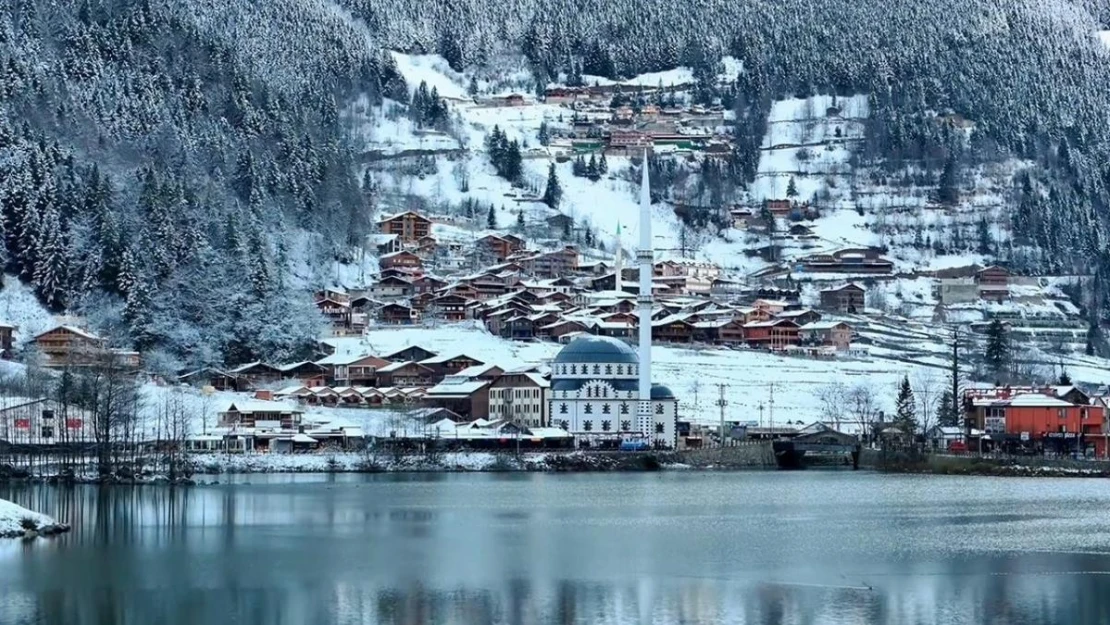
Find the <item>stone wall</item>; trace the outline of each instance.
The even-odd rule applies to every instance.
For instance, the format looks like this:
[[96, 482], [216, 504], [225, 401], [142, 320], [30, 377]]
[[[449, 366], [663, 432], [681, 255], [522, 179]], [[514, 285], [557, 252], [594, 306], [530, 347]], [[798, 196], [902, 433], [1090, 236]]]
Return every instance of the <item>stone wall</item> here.
[[771, 442], [755, 441], [757, 442], [740, 442], [733, 446], [704, 448], [687, 450], [675, 453], [676, 461], [698, 468], [775, 468], [776, 464]]

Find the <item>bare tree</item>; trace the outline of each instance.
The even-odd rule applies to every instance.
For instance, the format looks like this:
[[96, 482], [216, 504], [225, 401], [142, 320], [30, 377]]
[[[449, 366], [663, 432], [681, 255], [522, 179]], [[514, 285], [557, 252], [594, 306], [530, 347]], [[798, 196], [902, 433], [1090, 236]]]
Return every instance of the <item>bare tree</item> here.
[[926, 436], [936, 423], [938, 403], [943, 391], [943, 383], [932, 371], [919, 371], [912, 376], [911, 384], [918, 407], [918, 421], [923, 432]]
[[822, 387], [818, 392], [818, 397], [821, 409], [821, 418], [825, 421], [833, 423], [835, 429], [840, 430], [840, 422], [844, 419], [849, 390], [845, 385], [838, 381], [834, 381]]
[[183, 473], [188, 474], [185, 458], [185, 443], [191, 432], [191, 424], [194, 415], [185, 402], [182, 391], [179, 387], [174, 387], [164, 394], [157, 409], [157, 448], [161, 450], [164, 468], [168, 477], [173, 480]]
[[880, 412], [877, 398], [874, 390], [870, 384], [864, 381], [852, 387], [847, 393], [847, 409], [854, 423], [860, 427], [861, 439], [865, 440], [869, 439]]

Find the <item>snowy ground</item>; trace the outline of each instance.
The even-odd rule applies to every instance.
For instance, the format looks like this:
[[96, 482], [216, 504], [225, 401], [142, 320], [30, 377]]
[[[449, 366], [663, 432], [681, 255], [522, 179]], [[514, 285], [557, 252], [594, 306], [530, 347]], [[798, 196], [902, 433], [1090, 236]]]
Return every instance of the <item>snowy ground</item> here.
[[3, 275], [3, 287], [0, 291], [0, 323], [16, 326], [15, 343], [19, 345], [50, 329], [55, 325], [51, 313], [40, 304], [35, 295], [32, 288], [20, 282], [17, 277], [10, 275]]
[[23, 530], [22, 521], [26, 518], [34, 521], [37, 527], [43, 527], [57, 524], [56, 520], [51, 517], [29, 510], [6, 500], [0, 499], [0, 538], [22, 534]]

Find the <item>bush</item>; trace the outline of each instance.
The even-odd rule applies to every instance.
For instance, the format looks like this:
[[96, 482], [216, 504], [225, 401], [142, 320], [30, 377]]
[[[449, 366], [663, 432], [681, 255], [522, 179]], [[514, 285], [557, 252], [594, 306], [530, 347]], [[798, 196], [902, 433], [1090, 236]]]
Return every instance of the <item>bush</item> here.
[[37, 531], [39, 526], [38, 525], [38, 521], [30, 517], [25, 517], [20, 520], [20, 526], [23, 530], [30, 531]]

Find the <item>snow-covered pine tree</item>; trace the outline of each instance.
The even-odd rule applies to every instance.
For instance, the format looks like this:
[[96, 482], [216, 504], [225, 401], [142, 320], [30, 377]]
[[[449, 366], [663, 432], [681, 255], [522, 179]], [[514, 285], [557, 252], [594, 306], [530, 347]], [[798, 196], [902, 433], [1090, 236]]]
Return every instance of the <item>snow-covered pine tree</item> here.
[[58, 211], [50, 206], [42, 216], [42, 222], [38, 230], [36, 265], [32, 274], [37, 293], [47, 307], [54, 311], [60, 311], [65, 307], [69, 282], [67, 254], [68, 250]]
[[542, 200], [549, 207], [557, 209], [561, 201], [563, 194], [560, 183], [557, 176], [555, 164], [551, 163], [549, 166], [548, 176], [545, 191]]
[[917, 427], [916, 410], [916, 406], [913, 391], [909, 381], [908, 376], [904, 376], [900, 384], [895, 403], [895, 425], [909, 436], [915, 435]]
[[492, 229], [497, 229], [497, 219], [494, 207], [491, 203], [488, 210], [486, 221], [487, 228]]

